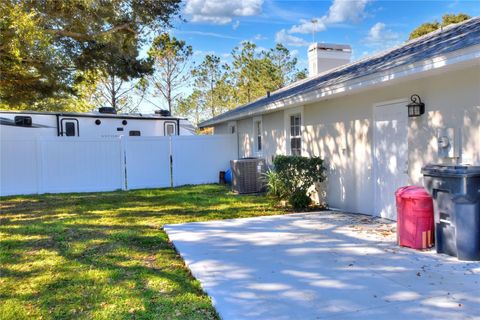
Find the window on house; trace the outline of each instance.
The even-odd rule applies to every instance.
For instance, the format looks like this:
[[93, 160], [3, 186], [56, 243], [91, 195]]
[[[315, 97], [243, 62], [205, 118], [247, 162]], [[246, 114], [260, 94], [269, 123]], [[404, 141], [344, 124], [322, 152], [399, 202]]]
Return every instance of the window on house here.
[[294, 155], [301, 155], [301, 116], [300, 114], [290, 115], [290, 146], [291, 154]]
[[260, 121], [256, 121], [254, 122], [255, 134], [255, 143], [256, 151], [258, 152], [262, 151], [262, 122]]

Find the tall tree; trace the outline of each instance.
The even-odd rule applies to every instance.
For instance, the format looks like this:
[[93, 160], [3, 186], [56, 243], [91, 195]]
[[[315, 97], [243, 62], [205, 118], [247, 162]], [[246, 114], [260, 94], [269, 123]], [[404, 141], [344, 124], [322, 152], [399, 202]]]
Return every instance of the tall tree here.
[[219, 80], [223, 78], [222, 70], [221, 61], [220, 57], [213, 55], [206, 55], [204, 59], [200, 65], [192, 69], [192, 74], [194, 78], [194, 84], [197, 89], [202, 93], [203, 98], [202, 100], [206, 105], [201, 109], [208, 110], [212, 117], [219, 113], [218, 106], [217, 102], [215, 98], [218, 96], [215, 91], [216, 85]]
[[442, 16], [442, 20], [440, 23], [436, 21], [424, 23], [419, 26], [412, 31], [409, 36], [409, 40], [414, 39], [434, 31], [442, 27], [444, 27], [450, 24], [458, 23], [467, 20], [471, 18], [468, 14], [460, 13], [456, 15], [454, 14], [446, 14]]
[[[147, 41], [149, 32], [160, 33], [169, 23], [171, 18], [178, 14], [180, 0], [114, 0], [110, 1], [96, 0], [46, 0], [42, 1], [30, 0], [21, 1], [15, 0], [5, 0], [0, 2], [0, 13], [2, 17], [0, 24], [0, 65], [1, 77], [0, 102], [8, 105], [29, 104], [35, 103], [40, 99], [58, 96], [79, 94], [75, 91], [76, 79], [75, 75], [81, 72], [102, 68], [106, 65], [119, 65], [115, 70], [115, 75], [123, 79], [139, 77], [151, 71], [147, 60], [139, 58], [139, 49]], [[112, 61], [112, 51], [117, 59]], [[21, 91], [22, 95], [14, 94]]]
[[97, 81], [97, 86], [95, 91], [91, 98], [92, 104], [96, 107], [111, 107], [117, 112], [129, 113], [138, 111], [139, 106], [143, 99], [146, 89], [146, 80], [143, 78], [138, 80], [126, 81], [112, 73], [110, 74], [102, 74]]
[[308, 72], [306, 68], [303, 69], [298, 71], [296, 71], [292, 82], [295, 82], [307, 78], [307, 76]]
[[242, 104], [251, 102], [256, 99], [265, 95], [269, 91], [273, 91], [278, 89], [290, 82], [289, 73], [292, 72], [296, 65], [296, 59], [291, 58], [288, 49], [280, 45], [268, 52], [263, 50], [259, 51], [254, 43], [248, 42], [243, 42], [241, 46], [233, 49], [232, 54], [233, 61], [232, 64], [232, 80], [237, 89], [238, 103]]
[[190, 74], [188, 69], [189, 65], [189, 61], [193, 53], [192, 48], [183, 41], [177, 39], [167, 33], [163, 33], [155, 38], [151, 47], [148, 52], [149, 56], [154, 62], [155, 71], [151, 77], [151, 81], [161, 97], [166, 101], [168, 109], [171, 112], [180, 95], [179, 89], [187, 85]]
[[233, 49], [232, 54], [232, 60], [230, 64], [222, 63], [220, 57], [213, 55], [207, 55], [199, 66], [193, 68], [194, 85], [195, 89], [191, 95], [181, 100], [178, 107], [182, 115], [193, 117], [195, 123], [208, 118], [213, 117], [225, 111], [232, 109], [238, 105], [247, 103], [266, 95], [267, 91], [273, 91], [298, 80], [302, 79], [307, 75], [305, 70], [297, 71], [297, 59], [293, 57], [288, 49], [281, 45], [269, 50], [259, 50], [254, 43], [244, 42], [241, 46]]
[[176, 111], [177, 115], [186, 117], [193, 120], [193, 125], [197, 126], [203, 118], [202, 115], [203, 108], [205, 104], [203, 100], [203, 96], [201, 90], [195, 89], [188, 97], [184, 98], [185, 97], [180, 97], [178, 103]]
[[56, 97], [69, 93], [67, 83], [73, 79], [74, 75], [61, 66], [65, 61], [61, 54], [51, 47], [52, 37], [39, 27], [41, 19], [36, 13], [28, 11], [25, 3], [20, 2], [16, 4], [5, 1], [0, 3], [0, 103], [3, 108], [11, 106], [15, 108], [23, 101], [36, 101], [46, 98]]
[[257, 85], [259, 81], [258, 75], [262, 70], [261, 62], [257, 59], [256, 48], [256, 44], [249, 42], [243, 42], [240, 47], [235, 47], [232, 51], [232, 56], [233, 60], [232, 65], [233, 74], [232, 76], [238, 89], [238, 94], [240, 103], [249, 103], [259, 94], [255, 92], [260, 89]]
[[278, 43], [274, 48], [270, 49], [267, 53], [268, 58], [270, 58], [275, 67], [276, 72], [278, 73], [274, 79], [279, 82], [275, 84], [277, 89], [295, 81], [299, 75], [296, 67], [297, 63], [297, 58], [292, 56], [289, 50], [282, 44]]

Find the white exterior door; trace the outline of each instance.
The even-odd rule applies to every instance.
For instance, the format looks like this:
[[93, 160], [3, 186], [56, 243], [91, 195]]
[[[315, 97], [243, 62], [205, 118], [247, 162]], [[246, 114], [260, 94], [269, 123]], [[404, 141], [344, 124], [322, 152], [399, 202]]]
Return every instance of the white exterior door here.
[[396, 218], [395, 191], [400, 187], [408, 184], [408, 122], [406, 102], [396, 102], [387, 104], [378, 105], [374, 107], [374, 152], [373, 156], [374, 168], [375, 214], [382, 217], [395, 220]]

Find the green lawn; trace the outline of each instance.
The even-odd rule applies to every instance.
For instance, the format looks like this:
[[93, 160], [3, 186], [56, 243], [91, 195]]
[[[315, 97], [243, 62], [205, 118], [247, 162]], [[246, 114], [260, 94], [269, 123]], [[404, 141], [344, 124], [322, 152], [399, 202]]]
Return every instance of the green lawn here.
[[224, 187], [216, 185], [204, 185], [169, 189], [144, 190], [121, 192], [4, 197], [0, 199], [0, 319], [60, 319], [64, 318], [85, 319], [216, 319], [217, 315], [208, 297], [202, 291], [200, 285], [189, 273], [182, 260], [170, 244], [161, 227], [166, 224], [277, 214], [281, 213], [263, 196], [234, 196]]

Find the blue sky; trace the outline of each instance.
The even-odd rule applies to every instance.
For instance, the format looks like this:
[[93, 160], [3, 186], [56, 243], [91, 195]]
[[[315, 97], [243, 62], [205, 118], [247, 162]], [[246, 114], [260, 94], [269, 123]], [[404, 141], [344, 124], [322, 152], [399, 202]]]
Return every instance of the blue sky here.
[[[200, 62], [206, 54], [215, 54], [228, 61], [231, 50], [245, 40], [255, 42], [259, 48], [272, 48], [276, 42], [281, 42], [291, 50], [298, 58], [300, 67], [306, 67], [307, 47], [312, 41], [312, 29], [315, 28], [315, 41], [322, 42], [348, 44], [352, 46], [354, 60], [402, 43], [406, 40], [411, 30], [422, 23], [441, 19], [442, 14], [463, 12], [473, 16], [480, 16], [480, 0], [460, 1], [392, 1], [370, 0], [290, 1], [258, 0], [186, 0], [183, 5], [182, 15], [186, 22], [180, 21], [175, 22], [171, 33], [190, 44], [194, 50], [194, 59]], [[142, 111], [149, 111], [149, 105], [142, 105]], [[312, 18], [318, 20], [316, 24], [311, 23]], [[183, 89], [187, 95], [189, 89]]]

